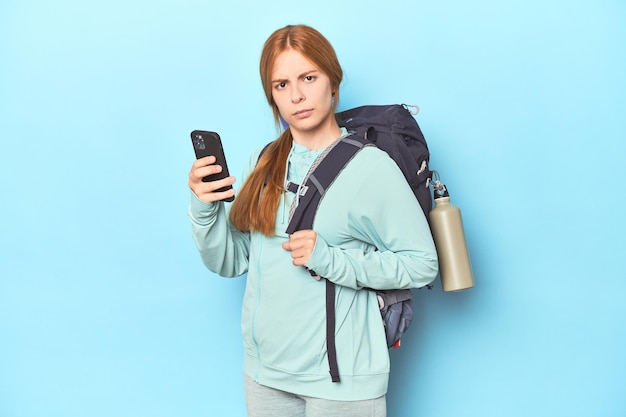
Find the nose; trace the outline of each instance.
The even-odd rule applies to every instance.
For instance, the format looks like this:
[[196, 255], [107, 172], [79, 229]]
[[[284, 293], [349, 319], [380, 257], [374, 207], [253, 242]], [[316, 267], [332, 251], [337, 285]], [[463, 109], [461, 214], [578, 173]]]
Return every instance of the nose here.
[[304, 101], [305, 97], [303, 93], [300, 88], [295, 87], [292, 91], [292, 99], [291, 97], [292, 103], [296, 104], [301, 102]]

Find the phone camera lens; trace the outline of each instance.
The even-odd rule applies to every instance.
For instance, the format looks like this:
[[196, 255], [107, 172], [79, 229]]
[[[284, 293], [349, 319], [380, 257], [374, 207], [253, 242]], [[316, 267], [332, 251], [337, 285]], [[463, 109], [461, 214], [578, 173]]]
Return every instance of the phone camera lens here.
[[196, 134], [193, 139], [194, 145], [197, 148], [201, 150], [204, 150], [205, 148], [205, 144], [202, 135]]

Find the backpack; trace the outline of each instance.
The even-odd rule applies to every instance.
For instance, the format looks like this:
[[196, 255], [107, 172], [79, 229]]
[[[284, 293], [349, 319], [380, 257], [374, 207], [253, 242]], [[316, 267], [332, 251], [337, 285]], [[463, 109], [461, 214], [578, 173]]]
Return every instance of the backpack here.
[[[432, 174], [428, 166], [430, 155], [425, 139], [418, 124], [406, 105], [392, 105], [362, 106], [335, 114], [339, 125], [347, 128], [350, 134], [338, 141], [326, 153], [317, 166], [308, 173], [299, 201], [287, 228], [287, 234], [291, 234], [298, 230], [312, 229], [315, 213], [326, 191], [343, 168], [360, 150], [367, 146], [376, 146], [389, 154], [399, 167], [415, 195], [427, 219], [432, 206], [429, 184]], [[399, 347], [402, 334], [407, 330], [413, 318], [412, 293], [410, 289], [398, 290], [371, 290], [377, 293], [385, 330], [388, 348]], [[335, 285], [326, 279], [327, 349], [331, 377], [333, 382], [340, 382], [337, 365], [335, 341]], [[315, 271], [309, 271], [315, 277]]]

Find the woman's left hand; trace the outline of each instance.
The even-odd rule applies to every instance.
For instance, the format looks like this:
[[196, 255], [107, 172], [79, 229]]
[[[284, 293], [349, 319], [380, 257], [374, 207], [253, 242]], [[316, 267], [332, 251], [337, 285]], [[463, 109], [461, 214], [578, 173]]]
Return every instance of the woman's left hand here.
[[293, 259], [293, 264], [296, 266], [305, 266], [312, 254], [316, 243], [317, 233], [312, 230], [301, 230], [293, 233], [289, 238], [290, 239], [282, 244], [283, 249], [290, 251]]

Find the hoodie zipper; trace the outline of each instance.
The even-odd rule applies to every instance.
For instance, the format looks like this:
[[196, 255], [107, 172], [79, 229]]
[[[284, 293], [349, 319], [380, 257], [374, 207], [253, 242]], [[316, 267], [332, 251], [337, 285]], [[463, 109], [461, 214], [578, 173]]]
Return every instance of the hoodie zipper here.
[[[261, 270], [261, 260], [263, 255], [265, 236], [259, 236], [258, 241], [258, 255], [256, 267], [258, 272], [257, 277], [257, 282], [256, 301], [252, 318], [252, 323], [251, 328], [253, 341], [257, 358], [257, 364], [255, 374], [255, 380], [259, 381], [261, 366], [261, 353], [258, 341], [256, 335], [256, 328], [258, 311], [260, 307], [261, 303], [263, 280]], [[286, 192], [283, 192], [283, 200], [281, 218], [281, 222], [286, 228], [288, 209], [288, 197]], [[286, 161], [285, 178], [285, 183], [286, 185], [289, 172], [289, 167], [290, 161], [294, 152], [293, 146]], [[290, 205], [298, 204], [301, 185], [299, 185], [299, 189]], [[305, 177], [313, 164], [316, 158], [313, 158], [305, 172]], [[297, 169], [295, 164], [293, 169]]]
[[261, 270], [261, 262], [263, 251], [264, 235], [258, 239], [259, 255], [257, 259], [257, 265], [256, 265], [258, 273], [256, 297], [256, 301], [253, 314], [252, 321], [252, 338], [254, 345], [256, 353], [257, 359], [257, 365], [255, 375], [255, 380], [258, 381], [260, 373], [261, 365], [261, 358], [259, 344], [257, 340], [256, 332], [257, 316], [260, 305], [261, 298], [262, 276], [260, 272]]

